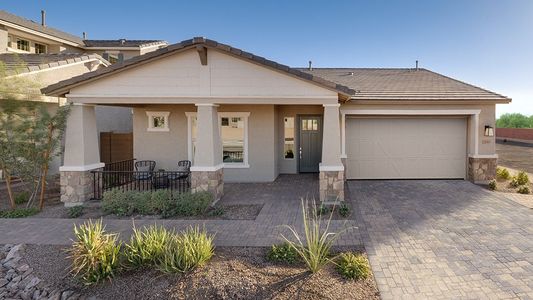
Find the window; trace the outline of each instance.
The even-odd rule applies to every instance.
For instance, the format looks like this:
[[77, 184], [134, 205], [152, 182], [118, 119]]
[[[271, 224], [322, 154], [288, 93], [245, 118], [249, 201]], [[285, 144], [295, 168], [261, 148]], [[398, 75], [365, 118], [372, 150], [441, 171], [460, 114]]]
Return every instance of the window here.
[[223, 155], [223, 163], [244, 163], [244, 137], [245, 133], [244, 122], [244, 117], [239, 117], [230, 116], [226, 117], [221, 117], [221, 136]]
[[30, 51], [29, 42], [28, 40], [17, 39], [17, 49], [24, 51]]
[[109, 63], [113, 64], [118, 62], [118, 56], [113, 54], [109, 54], [108, 57], [108, 59]]
[[[220, 135], [222, 146], [222, 158], [225, 168], [247, 168], [248, 167], [248, 112], [242, 112], [230, 113], [222, 112], [219, 113]], [[197, 135], [197, 116], [195, 112], [187, 112], [186, 115], [188, 119], [188, 137], [189, 160], [194, 161], [194, 156], [196, 151]]]
[[47, 49], [46, 45], [37, 43], [35, 43], [35, 53], [37, 54], [41, 54], [46, 53], [46, 47]]
[[146, 113], [148, 117], [148, 126], [147, 131], [169, 131], [169, 122], [168, 118], [170, 113], [168, 112], [151, 112], [147, 111]]
[[294, 117], [285, 117], [284, 120], [284, 158], [287, 159], [294, 159], [294, 134], [295, 136], [294, 129]]
[[318, 120], [314, 119], [302, 119], [302, 122], [301, 129], [305, 131], [317, 131], [318, 129]]

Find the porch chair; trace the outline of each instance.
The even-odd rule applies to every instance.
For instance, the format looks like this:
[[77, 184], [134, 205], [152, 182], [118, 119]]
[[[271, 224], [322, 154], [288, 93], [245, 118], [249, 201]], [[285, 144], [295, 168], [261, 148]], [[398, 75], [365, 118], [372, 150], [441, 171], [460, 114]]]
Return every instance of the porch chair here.
[[183, 179], [187, 179], [189, 182], [190, 173], [191, 161], [187, 160], [182, 160], [177, 163], [177, 168], [176, 173], [169, 175], [169, 179], [174, 180]]
[[137, 180], [148, 180], [152, 178], [153, 174], [156, 164], [156, 162], [151, 160], [141, 160], [143, 161], [139, 161], [135, 162], [135, 171], [138, 172], [143, 172], [141, 173], [135, 173], [134, 175], [134, 179]]

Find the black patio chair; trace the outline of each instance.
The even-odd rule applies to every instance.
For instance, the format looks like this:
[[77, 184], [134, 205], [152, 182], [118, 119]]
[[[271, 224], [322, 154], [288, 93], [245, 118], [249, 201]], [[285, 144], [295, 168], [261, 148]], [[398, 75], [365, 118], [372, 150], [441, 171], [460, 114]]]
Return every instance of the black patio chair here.
[[141, 160], [143, 161], [139, 161], [135, 162], [135, 169], [136, 173], [134, 175], [134, 179], [137, 180], [148, 180], [152, 178], [153, 174], [156, 164], [156, 162], [151, 160]]
[[190, 177], [190, 173], [191, 161], [187, 160], [182, 160], [177, 163], [177, 169], [174, 173], [169, 175], [169, 179], [174, 180], [183, 179], [187, 179]]

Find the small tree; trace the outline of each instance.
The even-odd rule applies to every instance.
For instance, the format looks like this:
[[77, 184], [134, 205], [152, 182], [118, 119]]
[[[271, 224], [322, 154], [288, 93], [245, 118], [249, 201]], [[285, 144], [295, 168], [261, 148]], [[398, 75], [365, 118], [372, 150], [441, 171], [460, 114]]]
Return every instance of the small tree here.
[[22, 76], [16, 76], [17, 70], [13, 69], [8, 70], [5, 65], [0, 63], [0, 166], [5, 177], [11, 208], [16, 207], [12, 191], [12, 178], [14, 174], [30, 187], [31, 194], [26, 207], [32, 206], [35, 198], [39, 194], [39, 206], [41, 210], [44, 205], [44, 197], [46, 190], [46, 179], [48, 175], [48, 167], [53, 158], [59, 154], [59, 148], [66, 125], [66, 121], [70, 110], [70, 105], [59, 106], [55, 114], [50, 113], [45, 103], [39, 101], [41, 96], [36, 81]]

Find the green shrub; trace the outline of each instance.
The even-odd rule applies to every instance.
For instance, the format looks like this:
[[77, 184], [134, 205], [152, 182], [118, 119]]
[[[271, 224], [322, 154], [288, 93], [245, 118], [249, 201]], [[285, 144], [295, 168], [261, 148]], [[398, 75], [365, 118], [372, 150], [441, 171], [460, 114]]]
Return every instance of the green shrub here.
[[71, 218], [77, 218], [83, 215], [83, 213], [84, 207], [81, 205], [77, 206], [74, 206], [69, 208], [68, 211], [68, 217]]
[[8, 210], [6, 211], [0, 212], [0, 218], [23, 218], [31, 216], [36, 214], [40, 212], [38, 208], [30, 207], [32, 208], [16, 208], [12, 210]]
[[170, 216], [176, 205], [176, 201], [168, 190], [158, 190], [151, 193], [151, 206], [154, 213], [163, 215], [163, 217]]
[[71, 271], [75, 276], [81, 278], [85, 283], [89, 285], [114, 276], [119, 264], [120, 245], [117, 234], [107, 234], [101, 220], [93, 223], [90, 219], [88, 222], [78, 226], [74, 226], [75, 239], [71, 247], [67, 251], [72, 260]]
[[28, 202], [28, 201], [30, 197], [30, 193], [27, 191], [20, 191], [22, 192], [15, 193], [14, 200], [17, 205], [23, 204]]
[[497, 184], [495, 180], [490, 180], [488, 184], [489, 189], [493, 191], [497, 189]]
[[517, 193], [524, 194], [530, 194], [530, 189], [529, 187], [524, 185], [525, 186], [520, 186], [517, 191]]
[[202, 266], [214, 255], [213, 236], [208, 235], [205, 230], [200, 230], [198, 226], [193, 228], [191, 227], [185, 231], [171, 237], [166, 245], [163, 253], [158, 265], [160, 270], [169, 273], [183, 273]]
[[204, 213], [208, 208], [212, 202], [213, 198], [212, 194], [208, 192], [199, 192], [195, 193], [185, 193], [178, 195], [176, 201], [176, 205], [174, 213], [175, 215], [184, 216], [191, 216], [200, 215]]
[[498, 167], [497, 167], [496, 171], [496, 175], [498, 179], [500, 179], [509, 180], [511, 177], [509, 172], [506, 168]]
[[339, 273], [344, 277], [348, 279], [366, 279], [370, 274], [370, 268], [369, 263], [366, 257], [360, 254], [348, 253], [342, 253], [339, 258], [339, 261], [337, 265], [337, 269]]
[[154, 214], [154, 211], [151, 200], [151, 192], [132, 192], [130, 195], [131, 200], [130, 201], [132, 207], [131, 209], [132, 213], [137, 213], [143, 215], [149, 215]]
[[330, 212], [330, 208], [327, 205], [321, 204], [316, 212], [318, 216], [319, 215], [325, 215], [329, 213]]
[[309, 208], [308, 202], [302, 199], [301, 202], [303, 219], [304, 231], [303, 236], [293, 227], [286, 225], [284, 226], [289, 229], [295, 241], [290, 240], [282, 234], [282, 238], [295, 250], [311, 272], [314, 273], [318, 272], [322, 267], [331, 262], [330, 255], [330, 251], [333, 244], [338, 237], [340, 233], [329, 232], [329, 228], [331, 221], [332, 213], [327, 221], [328, 222], [324, 226], [320, 217], [317, 212], [317, 206], [313, 203], [311, 212]]
[[529, 179], [527, 173], [524, 171], [520, 171], [516, 176], [517, 181], [518, 185], [525, 185], [529, 183]]
[[173, 233], [168, 231], [163, 227], [158, 227], [157, 225], [153, 225], [139, 230], [134, 227], [130, 242], [125, 244], [124, 249], [124, 256], [129, 266], [134, 268], [149, 264], [154, 265], [162, 258], [162, 255], [167, 244], [172, 237]]
[[344, 203], [342, 204], [341, 204], [338, 210], [339, 210], [339, 215], [344, 218], [348, 217], [350, 214], [350, 210], [349, 206], [345, 203]]
[[297, 252], [292, 246], [287, 243], [282, 243], [284, 244], [276, 245], [272, 245], [268, 253], [267, 254], [267, 259], [270, 261], [277, 262], [281, 262], [285, 263], [292, 264], [296, 261], [298, 257], [298, 253]]
[[109, 214], [115, 214], [118, 216], [128, 216], [133, 214], [134, 210], [131, 199], [132, 192], [127, 191], [125, 192], [118, 189], [112, 189], [114, 190], [104, 192], [102, 203], [102, 209], [104, 213]]

